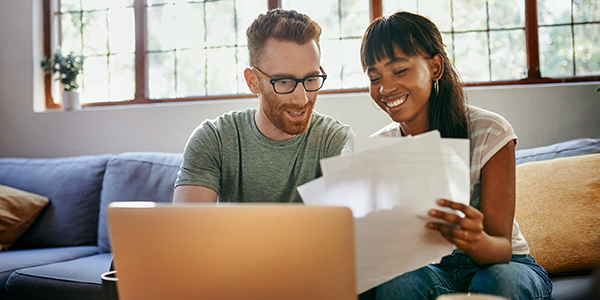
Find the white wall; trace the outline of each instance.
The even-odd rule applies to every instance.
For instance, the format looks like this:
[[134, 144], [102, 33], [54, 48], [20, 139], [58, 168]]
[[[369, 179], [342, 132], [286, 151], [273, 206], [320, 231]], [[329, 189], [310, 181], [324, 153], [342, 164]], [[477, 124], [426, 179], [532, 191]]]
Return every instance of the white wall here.
[[[54, 157], [134, 151], [152, 151], [181, 152], [190, 133], [203, 120], [231, 110], [256, 106], [257, 101], [253, 99], [115, 107], [87, 108], [81, 111], [67, 112], [58, 111], [34, 112], [34, 98], [37, 110], [43, 102], [43, 93], [39, 63], [41, 52], [41, 0], [1, 0], [0, 5], [0, 157]], [[586, 83], [468, 89], [469, 103], [498, 112], [506, 117], [513, 125], [519, 137], [519, 148], [529, 148], [581, 137], [600, 138], [600, 93], [594, 93], [600, 83]], [[349, 94], [338, 96], [321, 95], [317, 103], [317, 110], [351, 125], [358, 136], [366, 136], [389, 122], [388, 116], [372, 107], [369, 96], [365, 94]]]

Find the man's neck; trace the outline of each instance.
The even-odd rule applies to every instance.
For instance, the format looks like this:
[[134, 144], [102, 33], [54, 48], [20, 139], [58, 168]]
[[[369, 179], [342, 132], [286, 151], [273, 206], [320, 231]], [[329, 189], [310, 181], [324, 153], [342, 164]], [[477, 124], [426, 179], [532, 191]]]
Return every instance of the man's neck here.
[[284, 132], [279, 129], [274, 125], [272, 123], [261, 110], [259, 106], [256, 110], [254, 114], [255, 123], [260, 133], [264, 136], [272, 140], [277, 141], [283, 141], [290, 140], [298, 135], [292, 135]]

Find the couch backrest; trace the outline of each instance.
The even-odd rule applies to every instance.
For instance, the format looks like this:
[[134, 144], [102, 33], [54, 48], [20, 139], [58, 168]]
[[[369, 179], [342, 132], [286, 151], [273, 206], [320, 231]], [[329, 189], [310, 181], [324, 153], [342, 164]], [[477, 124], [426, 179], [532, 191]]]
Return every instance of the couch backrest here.
[[546, 146], [519, 150], [516, 151], [516, 163], [517, 165], [528, 162], [537, 161], [542, 161], [562, 157], [568, 157], [596, 153], [600, 153], [600, 139], [584, 138], [580, 138]]
[[34, 248], [85, 245], [96, 244], [100, 197], [106, 164], [115, 155], [83, 156], [48, 159], [0, 158], [0, 184], [48, 197], [50, 201], [28, 230], [23, 234], [11, 248]]
[[100, 217], [98, 225], [98, 244], [100, 253], [111, 252], [106, 216], [106, 212], [108, 204], [115, 201], [137, 201], [172, 202], [174, 183], [182, 161], [182, 153], [130, 152], [117, 155], [108, 162], [102, 188], [100, 206]]

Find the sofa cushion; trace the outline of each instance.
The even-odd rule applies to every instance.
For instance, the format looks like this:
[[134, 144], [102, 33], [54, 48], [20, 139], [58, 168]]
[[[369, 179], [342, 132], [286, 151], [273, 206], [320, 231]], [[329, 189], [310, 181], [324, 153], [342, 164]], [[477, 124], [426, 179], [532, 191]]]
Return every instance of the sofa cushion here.
[[567, 141], [546, 146], [527, 149], [521, 149], [516, 151], [516, 163], [517, 165], [528, 162], [535, 161], [539, 161], [563, 157], [577, 156], [580, 155], [596, 153], [600, 153], [600, 139], [582, 138]]
[[101, 195], [100, 214], [100, 218], [98, 230], [98, 245], [101, 252], [110, 252], [109, 234], [106, 222], [106, 211], [108, 204], [114, 201], [139, 201], [172, 202], [174, 184], [178, 171], [182, 161], [182, 154], [150, 152], [130, 152], [120, 154], [116, 156], [108, 162]]
[[41, 212], [44, 207], [49, 203], [49, 199], [43, 196], [27, 192], [6, 186], [0, 184], [0, 251], [8, 249], [29, 227]]
[[516, 175], [516, 212], [515, 216], [522, 232], [529, 245], [531, 254], [539, 264], [545, 268], [549, 274], [574, 273], [588, 272], [600, 264], [600, 153], [525, 163], [517, 166]]
[[48, 197], [50, 202], [26, 233], [14, 244], [12, 248], [32, 248], [70, 246], [96, 244], [100, 194], [106, 163], [113, 155], [101, 155], [97, 156], [83, 156], [63, 158], [46, 159], [0, 158], [0, 184], [9, 186]]
[[98, 248], [95, 246], [76, 246], [72, 247], [63, 247], [40, 249], [11, 250], [0, 253], [0, 295], [2, 295], [6, 281], [15, 270], [70, 260], [93, 255], [98, 254]]
[[11, 274], [6, 284], [4, 295], [4, 299], [23, 299], [40, 300], [45, 299], [78, 300], [83, 299], [96, 300], [102, 300], [102, 284], [100, 276], [103, 273], [108, 271], [112, 257], [110, 253], [105, 253], [36, 267], [20, 269]]

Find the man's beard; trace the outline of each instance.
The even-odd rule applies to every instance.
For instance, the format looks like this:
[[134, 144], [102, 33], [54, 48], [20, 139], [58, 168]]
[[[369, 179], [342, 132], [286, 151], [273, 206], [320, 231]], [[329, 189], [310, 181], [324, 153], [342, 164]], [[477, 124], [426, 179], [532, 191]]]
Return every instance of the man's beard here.
[[[274, 126], [283, 132], [290, 135], [297, 135], [303, 133], [308, 128], [315, 103], [314, 101], [310, 101], [302, 107], [297, 107], [289, 105], [279, 105], [279, 99], [274, 95], [263, 94], [263, 102], [262, 108], [266, 117]], [[297, 121], [293, 121], [288, 118], [288, 111], [304, 111], [304, 119]]]

